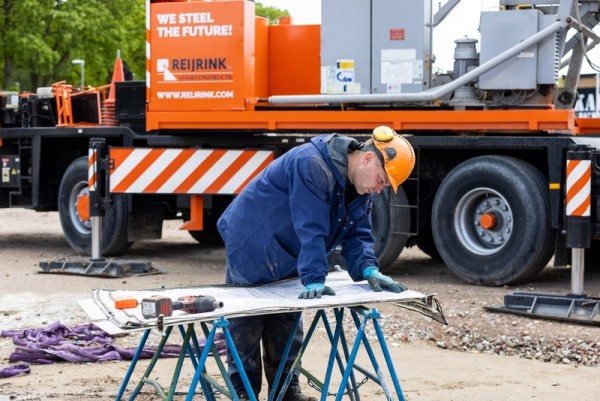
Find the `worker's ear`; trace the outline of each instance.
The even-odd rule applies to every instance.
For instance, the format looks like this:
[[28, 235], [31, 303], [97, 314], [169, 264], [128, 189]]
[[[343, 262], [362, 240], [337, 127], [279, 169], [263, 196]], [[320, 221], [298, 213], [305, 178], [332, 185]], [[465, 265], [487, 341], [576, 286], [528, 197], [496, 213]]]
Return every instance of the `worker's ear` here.
[[370, 151], [366, 151], [364, 156], [363, 159], [363, 163], [364, 165], [368, 165], [373, 159], [375, 156], [376, 155], [372, 152]]

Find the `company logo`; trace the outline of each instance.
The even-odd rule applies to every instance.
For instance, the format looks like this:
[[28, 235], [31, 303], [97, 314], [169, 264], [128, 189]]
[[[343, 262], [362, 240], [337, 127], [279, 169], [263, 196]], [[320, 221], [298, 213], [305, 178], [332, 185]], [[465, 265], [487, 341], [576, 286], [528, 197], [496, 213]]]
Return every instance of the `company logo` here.
[[226, 65], [226, 58], [196, 58], [194, 59], [173, 59], [171, 62], [171, 70], [174, 71], [178, 70], [183, 71], [189, 71], [191, 72], [203, 70], [224, 70], [228, 68]]
[[184, 58], [180, 59], [157, 59], [156, 70], [159, 74], [163, 74], [163, 81], [169, 81], [222, 82], [227, 82], [232, 81], [232, 74], [231, 69], [227, 64], [227, 58]]

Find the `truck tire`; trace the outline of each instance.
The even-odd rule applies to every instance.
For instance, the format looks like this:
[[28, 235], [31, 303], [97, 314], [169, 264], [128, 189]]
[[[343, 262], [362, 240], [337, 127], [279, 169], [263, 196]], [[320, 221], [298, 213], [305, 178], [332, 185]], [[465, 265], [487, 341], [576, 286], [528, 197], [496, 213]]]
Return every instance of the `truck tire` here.
[[375, 242], [374, 250], [379, 262], [379, 267], [382, 272], [388, 272], [394, 269], [393, 261], [395, 262], [406, 245], [411, 222], [410, 217], [410, 210], [408, 206], [408, 200], [404, 189], [400, 186], [395, 194], [391, 188], [387, 188], [380, 194], [375, 196], [372, 214], [372, 218], [373, 234]]
[[546, 266], [553, 253], [555, 233], [551, 226], [550, 210], [547, 181], [537, 169], [522, 160], [503, 156], [482, 156], [465, 161], [452, 170], [439, 187], [434, 200], [432, 214], [432, 230], [437, 249], [446, 265], [459, 277], [469, 283], [490, 286], [496, 286], [514, 283], [530, 278]]
[[[389, 187], [380, 194], [374, 196], [373, 207], [371, 215], [372, 221], [372, 229], [374, 240], [374, 250], [379, 262], [379, 269], [383, 272], [389, 272], [393, 267], [393, 263], [398, 257], [406, 245], [408, 238], [408, 232], [410, 228], [410, 212], [407, 197], [402, 187], [398, 187], [398, 193], [394, 193]], [[337, 265], [346, 269], [347, 265], [341, 254], [341, 245], [337, 249], [328, 256], [328, 263], [330, 267]]]
[[[82, 255], [91, 255], [91, 223], [90, 219], [78, 212], [78, 203], [81, 197], [89, 197], [88, 182], [88, 157], [81, 157], [72, 162], [66, 170], [62, 178], [59, 189], [58, 209], [62, 228], [67, 241], [74, 251]], [[102, 241], [101, 256], [116, 256], [124, 253], [132, 246], [133, 242], [128, 240], [128, 209], [126, 196], [117, 195], [113, 197], [112, 207], [108, 208], [103, 218]]]

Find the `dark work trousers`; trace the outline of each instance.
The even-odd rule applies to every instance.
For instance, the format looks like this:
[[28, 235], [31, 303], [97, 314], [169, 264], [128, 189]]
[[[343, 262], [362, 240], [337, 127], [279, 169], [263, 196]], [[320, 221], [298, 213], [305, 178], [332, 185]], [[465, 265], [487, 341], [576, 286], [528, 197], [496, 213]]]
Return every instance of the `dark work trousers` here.
[[[269, 390], [271, 390], [289, 335], [293, 327], [295, 313], [274, 314], [233, 318], [229, 319], [229, 329], [254, 393], [258, 396], [261, 388], [263, 363]], [[280, 388], [288, 374], [289, 368], [297, 356], [303, 340], [303, 334], [302, 321], [300, 321], [294, 336], [293, 342], [288, 356], [283, 374], [278, 387]], [[228, 373], [238, 395], [246, 394], [242, 379], [229, 351], [227, 350]], [[295, 371], [287, 392], [300, 392], [298, 373]], [[263, 357], [261, 362], [261, 339]]]

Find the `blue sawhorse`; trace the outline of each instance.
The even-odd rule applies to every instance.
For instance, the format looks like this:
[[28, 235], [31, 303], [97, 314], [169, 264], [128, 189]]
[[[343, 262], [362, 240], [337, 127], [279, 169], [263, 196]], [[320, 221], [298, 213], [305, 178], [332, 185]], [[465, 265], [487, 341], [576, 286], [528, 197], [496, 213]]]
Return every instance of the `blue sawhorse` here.
[[[277, 371], [268, 401], [281, 401], [284, 393], [291, 381], [294, 369], [308, 378], [309, 384], [321, 393], [320, 401], [325, 401], [328, 396], [335, 396], [336, 401], [341, 400], [345, 395], [352, 401], [360, 401], [359, 389], [368, 379], [380, 386], [387, 400], [405, 401], [399, 381], [380, 325], [378, 321], [380, 314], [376, 309], [368, 309], [363, 307], [333, 308], [334, 326], [323, 309], [317, 311], [306, 334], [298, 355], [283, 382], [282, 391], [275, 393], [279, 383], [283, 378], [284, 364], [291, 348], [294, 330], [288, 339], [282, 362]], [[241, 362], [228, 329], [228, 320], [222, 317], [211, 322], [195, 322], [176, 325], [183, 340], [181, 350], [168, 389], [163, 388], [157, 381], [149, 378], [175, 326], [168, 326], [163, 334], [160, 342], [142, 377], [128, 399], [132, 401], [136, 398], [145, 384], [153, 386], [163, 401], [171, 401], [177, 393], [176, 389], [184, 360], [189, 358], [194, 368], [194, 375], [187, 392], [186, 400], [192, 400], [197, 394], [209, 401], [216, 401], [215, 395], [219, 393], [234, 401], [240, 401], [227, 374], [227, 370], [215, 346], [215, 337], [217, 332], [222, 332], [229, 349], [237, 366], [241, 366]], [[331, 347], [326, 372], [322, 381], [299, 364], [308, 345], [317, 326], [321, 322], [325, 328]], [[146, 328], [116, 397], [117, 401], [122, 400], [132, 375], [152, 329]], [[366, 328], [372, 323], [389, 376], [387, 380], [375, 353], [366, 335]], [[357, 331], [353, 344], [349, 346], [343, 323], [347, 308]], [[226, 385], [221, 384], [206, 371], [206, 364], [211, 354]], [[251, 401], [258, 401], [253, 391], [245, 371], [242, 366], [238, 370]], [[361, 349], [365, 351], [372, 366], [372, 372], [356, 364], [357, 355]], [[341, 379], [334, 392], [330, 392], [335, 365], [337, 365]], [[195, 324], [199, 324], [206, 339], [205, 345], [201, 349], [196, 333]], [[295, 312], [295, 326], [299, 325], [301, 320], [301, 312]], [[356, 371], [365, 377], [358, 383], [356, 376]], [[195, 393], [199, 384], [202, 393]], [[389, 388], [388, 381], [393, 384], [393, 391]]]

